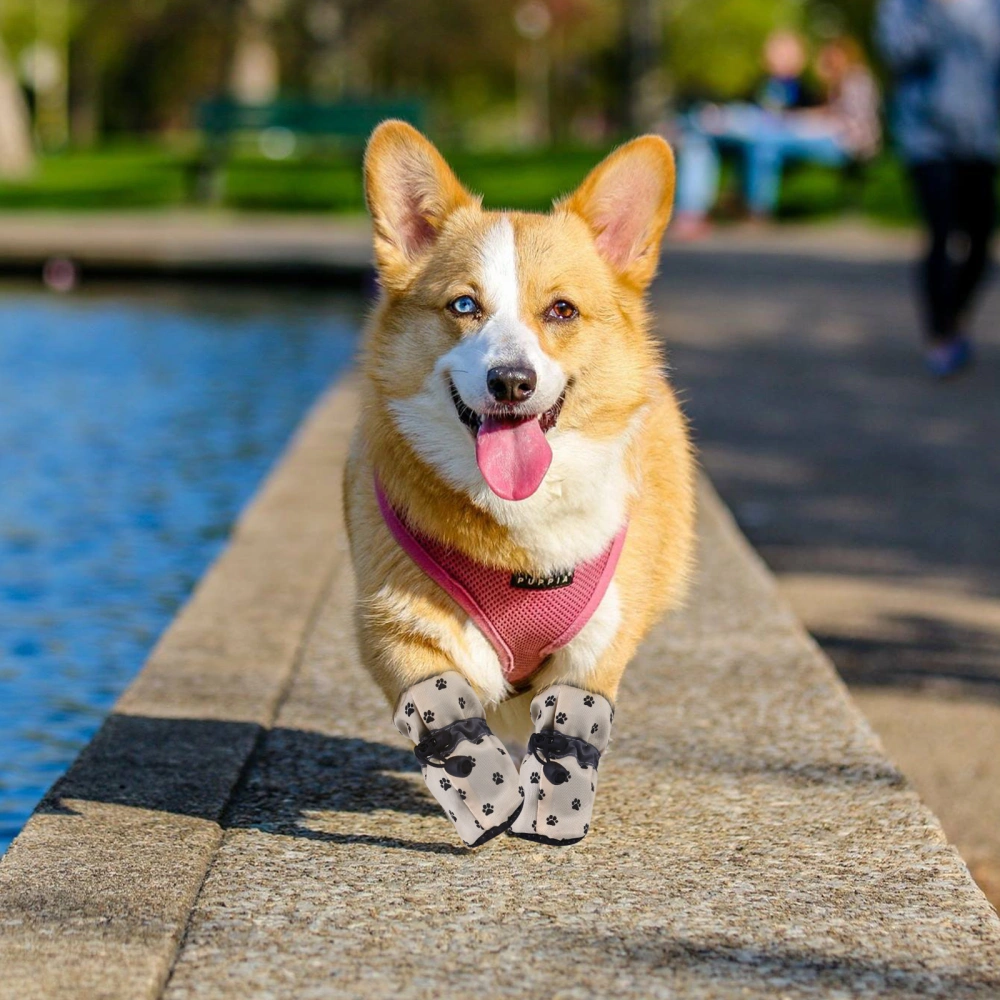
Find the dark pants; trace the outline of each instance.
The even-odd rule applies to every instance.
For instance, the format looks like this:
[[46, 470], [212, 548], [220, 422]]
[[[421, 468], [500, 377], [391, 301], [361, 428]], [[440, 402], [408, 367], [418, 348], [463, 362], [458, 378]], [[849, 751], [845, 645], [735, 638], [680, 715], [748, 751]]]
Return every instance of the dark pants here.
[[980, 160], [943, 160], [918, 163], [910, 167], [921, 211], [930, 231], [930, 249], [921, 266], [920, 274], [930, 336], [937, 340], [947, 340], [960, 333], [972, 297], [983, 277], [988, 262], [990, 238], [995, 224], [995, 202], [996, 166], [991, 162]]

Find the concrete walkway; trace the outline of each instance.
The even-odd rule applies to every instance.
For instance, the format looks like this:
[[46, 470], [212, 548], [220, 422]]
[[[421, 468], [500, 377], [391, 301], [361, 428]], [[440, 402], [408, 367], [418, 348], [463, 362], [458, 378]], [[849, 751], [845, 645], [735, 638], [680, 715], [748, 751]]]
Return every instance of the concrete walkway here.
[[730, 234], [725, 247], [668, 248], [656, 294], [657, 309], [708, 473], [806, 625], [833, 659], [890, 752], [935, 812], [996, 905], [1000, 903], [1000, 452], [1000, 288], [991, 288], [977, 313], [978, 366], [968, 376], [947, 384], [933, 384], [922, 371], [911, 259], [916, 248], [898, 236], [898, 246], [837, 226], [828, 233], [828, 253], [805, 233]]
[[0, 865], [0, 998], [75, 998], [580, 997], [994, 997], [1000, 994], [1000, 922], [930, 814], [887, 758], [834, 672], [780, 599], [768, 574], [706, 485], [701, 492], [701, 569], [689, 608], [656, 629], [627, 675], [592, 835], [578, 846], [557, 850], [504, 838], [475, 853], [459, 848], [423, 787], [410, 752], [392, 730], [385, 707], [354, 657], [349, 620], [351, 581], [339, 519], [338, 472], [357, 399], [347, 384], [321, 404], [236, 531], [233, 543], [203, 582], [94, 743], [54, 790]]

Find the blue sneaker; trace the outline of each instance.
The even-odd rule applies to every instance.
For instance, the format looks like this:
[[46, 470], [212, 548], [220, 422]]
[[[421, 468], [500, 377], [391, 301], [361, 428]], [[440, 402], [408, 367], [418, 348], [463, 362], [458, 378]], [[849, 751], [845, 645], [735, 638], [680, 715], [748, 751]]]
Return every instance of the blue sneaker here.
[[970, 364], [973, 359], [973, 351], [971, 342], [967, 337], [959, 336], [947, 341], [931, 344], [925, 351], [925, 363], [930, 374], [939, 379], [945, 379], [956, 375]]

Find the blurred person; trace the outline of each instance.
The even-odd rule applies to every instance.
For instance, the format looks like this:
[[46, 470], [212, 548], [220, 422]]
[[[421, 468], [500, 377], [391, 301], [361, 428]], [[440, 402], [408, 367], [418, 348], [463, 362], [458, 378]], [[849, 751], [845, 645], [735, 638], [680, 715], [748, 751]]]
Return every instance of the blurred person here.
[[792, 109], [809, 107], [817, 103], [816, 97], [804, 79], [804, 75], [808, 61], [808, 53], [805, 39], [797, 32], [785, 29], [780, 29], [770, 33], [765, 41], [763, 49], [763, 63], [767, 74], [759, 86], [756, 95], [756, 102], [761, 108], [778, 114]]
[[818, 123], [827, 127], [851, 159], [863, 162], [872, 159], [880, 150], [882, 142], [882, 131], [880, 118], [881, 98], [878, 85], [867, 63], [862, 47], [854, 38], [844, 35], [827, 43], [821, 48], [816, 61], [816, 73], [825, 90], [825, 104], [814, 112]]
[[764, 57], [768, 75], [758, 93], [758, 103], [701, 107], [684, 119], [678, 162], [678, 219], [674, 236], [695, 238], [708, 230], [707, 216], [718, 195], [721, 151], [733, 150], [742, 155], [745, 198], [752, 217], [770, 218], [778, 202], [784, 163], [795, 159], [837, 166], [870, 158], [880, 147], [879, 96], [877, 85], [857, 42], [846, 36], [824, 45], [819, 54], [815, 71], [825, 91], [822, 103], [815, 100], [801, 80], [806, 66], [806, 48], [801, 36], [790, 32], [775, 32], [765, 45]]
[[920, 269], [926, 321], [926, 364], [933, 375], [947, 378], [972, 362], [972, 349], [968, 327], [971, 302], [985, 275], [995, 218], [995, 187], [1000, 135], [1000, 0], [881, 0], [877, 12], [877, 38], [895, 77], [894, 128], [896, 141], [907, 164], [929, 235], [929, 247]]

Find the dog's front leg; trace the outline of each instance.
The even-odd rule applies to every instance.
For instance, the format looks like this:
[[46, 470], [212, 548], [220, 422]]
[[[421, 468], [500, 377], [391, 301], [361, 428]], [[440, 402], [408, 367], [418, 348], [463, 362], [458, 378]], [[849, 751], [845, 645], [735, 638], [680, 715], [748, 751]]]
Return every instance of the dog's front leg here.
[[471, 685], [455, 670], [413, 684], [399, 699], [394, 716], [396, 728], [416, 743], [414, 751], [429, 789], [454, 824], [463, 841], [470, 846], [478, 846], [508, 829], [521, 810], [524, 792], [519, 783], [517, 770], [509, 754], [487, 725], [483, 708]]
[[468, 677], [476, 675], [476, 652], [446, 597], [408, 561], [399, 560], [395, 579], [368, 580], [361, 571], [359, 585], [363, 595], [356, 612], [361, 657], [386, 696], [397, 730], [412, 742], [427, 786], [468, 846], [477, 846], [507, 829], [522, 805], [516, 763], [486, 723], [483, 703], [497, 697], [489, 683], [502, 692], [504, 685], [499, 665], [494, 656], [496, 678], [486, 674], [474, 688]]
[[636, 646], [635, 633], [623, 623], [616, 587], [612, 586], [587, 626], [565, 647], [556, 653], [544, 673], [539, 676], [529, 711], [533, 730], [520, 770], [520, 780], [525, 792], [525, 806], [510, 832], [523, 837], [559, 845], [575, 843], [589, 833], [596, 795], [600, 760], [608, 745], [614, 716], [613, 703], [622, 674]]
[[525, 797], [524, 807], [512, 827], [512, 833], [525, 838], [561, 845], [576, 843], [589, 832], [596, 791], [600, 758], [609, 741], [614, 710], [610, 702], [601, 695], [568, 685], [556, 684], [541, 691], [532, 701], [530, 711], [534, 729], [519, 774]]

